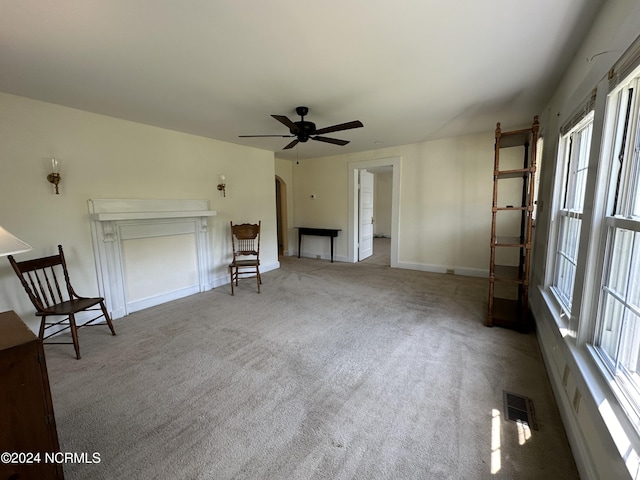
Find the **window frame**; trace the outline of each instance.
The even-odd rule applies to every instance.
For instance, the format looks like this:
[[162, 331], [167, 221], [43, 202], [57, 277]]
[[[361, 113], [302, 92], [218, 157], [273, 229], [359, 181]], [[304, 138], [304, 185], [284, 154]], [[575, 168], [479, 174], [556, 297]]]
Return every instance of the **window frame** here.
[[[610, 283], [615, 253], [615, 239], [617, 234], [628, 231], [639, 241], [640, 233], [640, 129], [640, 66], [609, 93], [605, 115], [606, 128], [603, 133], [603, 147], [601, 160], [606, 166], [609, 175], [604, 184], [605, 205], [598, 228], [602, 250], [595, 270], [600, 276], [594, 287], [595, 317], [591, 323], [591, 333], [587, 342], [587, 346], [603, 376], [609, 380], [611, 388], [636, 430], [640, 432], [640, 374], [627, 368], [621, 354], [637, 360], [640, 347], [640, 305], [628, 306], [628, 283], [622, 296]], [[615, 347], [616, 352], [613, 358], [602, 344], [605, 335], [606, 323], [610, 320], [606, 315], [611, 302], [617, 302], [623, 311], [619, 320], [619, 332]], [[627, 260], [629, 270], [627, 282], [631, 280], [631, 269], [634, 264], [633, 238]], [[630, 332], [625, 319], [628, 312], [638, 318]], [[620, 351], [632, 343], [632, 352]], [[619, 155], [622, 146], [622, 161]], [[635, 367], [640, 367], [639, 361]]]
[[[552, 255], [549, 263], [547, 284], [554, 300], [562, 313], [562, 317], [566, 323], [571, 319], [574, 302], [573, 297], [575, 288], [584, 212], [584, 204], [586, 189], [586, 179], [589, 172], [594, 120], [595, 116], [593, 97], [582, 115], [572, 119], [573, 126], [563, 128], [560, 134], [556, 165], [561, 166], [556, 170], [553, 194], [552, 243], [553, 247], [549, 250]], [[578, 221], [579, 227], [573, 232], [574, 252], [574, 259], [570, 258], [562, 249], [563, 242], [570, 236], [564, 229], [572, 219]], [[573, 264], [573, 272], [569, 281], [569, 290], [560, 288], [559, 282], [560, 257], [565, 261]], [[577, 160], [579, 169], [584, 175], [581, 188], [582, 196], [578, 202], [581, 208], [575, 209], [577, 177], [578, 170], [574, 169]], [[578, 151], [575, 150], [574, 139], [579, 140]], [[588, 129], [588, 134], [585, 142], [582, 136]], [[582, 148], [586, 145], [586, 151]]]

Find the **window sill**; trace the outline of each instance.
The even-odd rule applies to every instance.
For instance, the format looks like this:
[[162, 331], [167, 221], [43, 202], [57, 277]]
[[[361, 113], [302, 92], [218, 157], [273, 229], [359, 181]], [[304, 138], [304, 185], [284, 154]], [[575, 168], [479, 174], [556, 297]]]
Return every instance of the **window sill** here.
[[538, 286], [539, 292], [544, 301], [551, 318], [553, 319], [563, 338], [569, 336], [575, 339], [575, 332], [570, 332], [569, 325], [569, 317], [559, 301], [551, 290], [550, 288], [545, 288], [541, 286]]

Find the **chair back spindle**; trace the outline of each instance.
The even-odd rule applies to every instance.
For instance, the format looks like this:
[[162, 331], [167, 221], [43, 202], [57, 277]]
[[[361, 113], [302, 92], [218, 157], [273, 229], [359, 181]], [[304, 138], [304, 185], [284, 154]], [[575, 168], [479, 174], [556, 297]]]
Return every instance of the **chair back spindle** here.
[[[14, 268], [34, 307], [39, 311], [45, 311], [60, 303], [71, 300], [73, 297], [71, 288], [64, 272], [64, 266], [62, 256], [59, 254], [53, 256], [16, 263]], [[64, 278], [65, 290], [61, 286], [61, 279]]]

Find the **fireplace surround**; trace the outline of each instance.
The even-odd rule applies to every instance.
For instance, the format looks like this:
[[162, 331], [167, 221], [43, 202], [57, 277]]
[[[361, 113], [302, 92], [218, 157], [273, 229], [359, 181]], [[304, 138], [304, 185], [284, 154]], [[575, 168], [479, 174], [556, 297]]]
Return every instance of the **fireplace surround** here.
[[208, 218], [217, 215], [209, 206], [208, 200], [93, 199], [89, 199], [88, 204], [99, 290], [105, 300], [113, 318], [121, 318], [132, 312], [213, 288], [211, 277], [211, 247]]

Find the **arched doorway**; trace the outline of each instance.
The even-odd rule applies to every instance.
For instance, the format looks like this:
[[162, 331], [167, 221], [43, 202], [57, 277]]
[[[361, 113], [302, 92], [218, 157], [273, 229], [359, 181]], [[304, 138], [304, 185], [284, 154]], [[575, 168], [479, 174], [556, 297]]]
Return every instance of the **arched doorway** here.
[[276, 208], [277, 235], [278, 251], [278, 256], [282, 255], [286, 252], [288, 252], [288, 238], [287, 231], [288, 233], [287, 214], [287, 197], [286, 184], [280, 177], [276, 175], [275, 180]]

